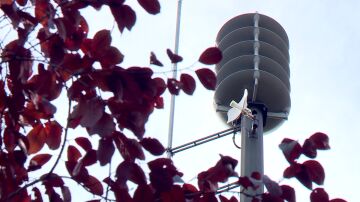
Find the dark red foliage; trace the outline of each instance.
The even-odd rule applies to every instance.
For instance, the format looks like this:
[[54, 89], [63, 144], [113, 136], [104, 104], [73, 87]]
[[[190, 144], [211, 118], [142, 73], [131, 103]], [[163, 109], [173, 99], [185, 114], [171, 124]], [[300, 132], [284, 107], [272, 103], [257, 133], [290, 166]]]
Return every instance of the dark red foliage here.
[[310, 136], [309, 140], [313, 142], [316, 148], [320, 150], [325, 150], [330, 149], [329, 140], [328, 136], [326, 134], [319, 132], [316, 133], [311, 136]]
[[211, 65], [219, 63], [222, 59], [222, 53], [220, 49], [216, 47], [209, 47], [211, 48], [207, 48], [200, 56], [198, 60], [202, 63], [204, 64]]
[[282, 194], [282, 190], [279, 184], [276, 182], [270, 179], [268, 176], [264, 175], [263, 178], [263, 182], [269, 194], [274, 197], [280, 197]]
[[50, 121], [45, 123], [46, 143], [50, 149], [55, 150], [59, 148], [61, 143], [62, 127], [57, 121]]
[[152, 154], [156, 156], [162, 155], [165, 151], [165, 149], [161, 143], [156, 139], [152, 138], [143, 138], [140, 142], [141, 145], [148, 151]]
[[113, 15], [116, 22], [120, 31], [123, 32], [126, 27], [129, 31], [134, 26], [136, 19], [136, 15], [132, 8], [130, 6], [122, 4], [117, 3], [116, 0], [113, 0], [111, 4], [109, 5], [112, 15]]
[[329, 197], [326, 191], [322, 188], [318, 188], [314, 189], [311, 193], [310, 198], [311, 202], [327, 202], [329, 201]]
[[336, 199], [332, 199], [328, 202], [348, 202], [346, 200], [337, 198]]
[[287, 185], [281, 185], [282, 193], [281, 198], [282, 198], [288, 201], [289, 202], [296, 202], [295, 190], [291, 187]]
[[138, 185], [142, 185], [142, 186], [146, 185], [146, 178], [144, 173], [142, 169], [135, 163], [134, 162], [125, 160], [121, 163], [118, 166], [116, 170], [116, 181], [120, 186], [127, 187], [126, 182], [129, 180]]
[[105, 138], [110, 137], [115, 130], [115, 124], [113, 119], [110, 114], [106, 113], [103, 113], [102, 117], [92, 126], [87, 127], [87, 132], [88, 130], [89, 135], [97, 134], [101, 137]]
[[90, 175], [91, 176], [88, 176], [87, 180], [83, 182], [84, 186], [92, 193], [96, 195], [100, 195], [101, 197], [102, 193], [103, 195], [104, 189], [100, 181], [95, 177]]
[[178, 55], [173, 53], [170, 49], [166, 49], [168, 50], [166, 52], [168, 56], [172, 63], [177, 63], [182, 61], [183, 59], [182, 57]]
[[37, 95], [33, 95], [35, 96], [39, 96], [43, 99], [45, 99], [49, 101], [51, 101], [57, 98], [60, 94], [63, 86], [58, 80], [55, 74], [50, 70], [46, 70], [43, 64], [41, 62], [38, 66], [38, 74], [33, 76], [28, 80], [27, 85], [28, 90]]
[[154, 14], [154, 15], [159, 13], [160, 11], [160, 2], [159, 4], [158, 0], [138, 0], [138, 2], [148, 13], [153, 14]]
[[312, 181], [317, 184], [319, 185], [323, 185], [325, 178], [325, 173], [323, 168], [319, 162], [313, 160], [310, 160], [305, 162], [304, 161], [303, 165], [305, 168], [311, 180]]
[[50, 154], [37, 154], [37, 155], [33, 157], [30, 161], [29, 168], [28, 166], [28, 171], [33, 171], [39, 169], [46, 163], [50, 160], [51, 156]]
[[250, 177], [256, 180], [261, 180], [262, 177], [260, 173], [255, 171], [255, 172], [252, 173]]
[[219, 198], [221, 202], [238, 202], [238, 200], [233, 196], [229, 199], [228, 199], [225, 197], [221, 195], [219, 195]]
[[216, 84], [216, 77], [215, 73], [211, 70], [206, 68], [202, 68], [195, 71], [196, 74], [198, 78], [204, 87], [209, 90], [215, 90]]
[[239, 177], [238, 182], [240, 185], [246, 189], [248, 189], [250, 187], [254, 187], [254, 185], [247, 176], [242, 176], [244, 177]]
[[150, 171], [149, 178], [150, 176], [150, 181], [152, 185], [157, 191], [162, 192], [168, 192], [171, 190], [173, 183], [174, 183], [173, 178], [175, 175], [182, 176], [182, 173], [179, 172], [173, 164], [171, 160], [172, 159], [160, 158], [159, 158], [148, 163], [148, 164]]
[[172, 78], [168, 78], [167, 82], [167, 86], [170, 93], [174, 95], [178, 95], [180, 91], [180, 90], [182, 87], [182, 83], [178, 81], [177, 80]]
[[28, 150], [28, 154], [33, 154], [39, 152], [43, 147], [46, 141], [46, 133], [45, 129], [42, 124], [36, 124], [38, 125], [34, 126], [32, 130], [28, 133], [27, 138], [28, 139], [30, 148]]
[[309, 139], [306, 139], [303, 144], [302, 149], [302, 153], [308, 157], [311, 158], [315, 158], [317, 155], [317, 149], [314, 143], [314, 142]]
[[224, 156], [220, 155], [221, 159], [216, 163], [216, 165], [210, 168], [206, 171], [204, 171], [198, 174], [198, 185], [200, 190], [202, 191], [211, 192], [215, 192], [218, 187], [218, 183], [221, 182], [225, 182], [229, 179], [228, 178], [233, 176], [235, 177], [239, 175], [234, 171], [234, 170], [238, 162], [234, 159], [228, 156]]
[[163, 65], [157, 58], [155, 54], [152, 52], [151, 51], [150, 58], [150, 64], [151, 64], [162, 67]]
[[192, 95], [195, 90], [196, 86], [196, 83], [193, 77], [188, 74], [183, 73], [182, 75], [181, 73], [180, 80], [182, 89], [186, 94], [191, 95]]
[[89, 139], [85, 137], [77, 137], [76, 139], [75, 137], [75, 142], [80, 146], [86, 151], [88, 151], [92, 149], [92, 145]]
[[101, 99], [97, 98], [92, 98], [94, 99], [89, 99], [87, 100], [83, 99], [79, 101], [78, 105], [75, 106], [74, 109], [70, 115], [70, 120], [72, 121], [77, 120], [82, 127], [94, 127], [96, 124], [102, 117], [104, 113], [104, 104]]
[[173, 185], [169, 191], [162, 192], [160, 195], [161, 200], [165, 202], [184, 202], [185, 200], [184, 192], [183, 192], [182, 188], [178, 185]]
[[136, 140], [127, 138], [125, 135], [119, 132], [114, 132], [113, 135], [114, 142], [120, 153], [125, 160], [128, 160], [133, 161], [136, 159], [144, 160], [145, 158], [144, 152], [143, 152], [141, 144]]
[[141, 202], [145, 201], [150, 202], [155, 202], [155, 197], [154, 192], [150, 186], [148, 185], [139, 185], [135, 191], [134, 196], [134, 202]]
[[77, 166], [78, 164], [81, 168], [81, 166], [86, 166], [84, 167], [92, 165], [96, 163], [98, 159], [97, 158], [97, 154], [96, 150], [92, 150], [94, 149], [87, 151], [83, 158], [80, 161], [79, 160]]
[[101, 166], [103, 166], [109, 163], [111, 160], [114, 153], [115, 149], [112, 138], [102, 138], [99, 140], [99, 144], [97, 152], [97, 158], [99, 161]]
[[298, 142], [291, 139], [285, 138], [281, 143], [279, 146], [288, 162], [290, 163], [294, 162], [294, 160], [298, 159], [301, 154], [302, 148]]
[[52, 27], [53, 25], [53, 19], [55, 15], [55, 11], [54, 7], [50, 4], [48, 0], [37, 0], [35, 4], [35, 16], [44, 27]]

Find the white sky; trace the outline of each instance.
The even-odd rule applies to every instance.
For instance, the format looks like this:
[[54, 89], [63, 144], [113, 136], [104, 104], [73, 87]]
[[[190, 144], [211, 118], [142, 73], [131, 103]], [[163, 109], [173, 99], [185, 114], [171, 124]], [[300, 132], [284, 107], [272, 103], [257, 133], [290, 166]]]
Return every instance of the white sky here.
[[[320, 131], [329, 134], [331, 150], [319, 152], [317, 160], [324, 166], [326, 174], [324, 187], [332, 198], [338, 197], [346, 199], [350, 202], [360, 201], [360, 197], [356, 193], [360, 167], [357, 148], [360, 138], [358, 133], [360, 108], [357, 104], [360, 99], [360, 79], [358, 79], [360, 63], [360, 53], [357, 47], [360, 42], [360, 28], [357, 21], [360, 17], [360, 1], [320, 0], [304, 0], [300, 1], [278, 0], [267, 1], [253, 0], [183, 0], [183, 9], [180, 45], [180, 54], [186, 59], [178, 65], [180, 69], [192, 66], [204, 49], [214, 45], [217, 32], [226, 21], [240, 14], [257, 11], [278, 21], [284, 28], [288, 35], [290, 43], [290, 76], [292, 105], [289, 120], [279, 129], [264, 137], [265, 153], [265, 174], [277, 181], [282, 179], [282, 172], [288, 165], [277, 145], [285, 136], [301, 142], [315, 132]], [[138, 21], [131, 32], [125, 31], [121, 37], [115, 27], [113, 45], [119, 48], [126, 57], [122, 67], [135, 66], [149, 66], [149, 51], [154, 51], [166, 67], [160, 68], [155, 67], [154, 72], [170, 71], [171, 65], [164, 51], [168, 48], [173, 49], [174, 43], [176, 8], [177, 0], [161, 0], [162, 9], [160, 14], [155, 16], [148, 15], [132, 0], [131, 4], [136, 8]], [[193, 97], [182, 94], [176, 98], [176, 107], [173, 145], [176, 146], [209, 135], [227, 128], [217, 116], [213, 107], [213, 92], [205, 90], [199, 82]], [[229, 155], [240, 160], [240, 150], [236, 149], [230, 136], [175, 155], [173, 159], [177, 168], [185, 174], [184, 180], [193, 184], [197, 182], [195, 178], [198, 173], [214, 165], [219, 158], [219, 154]], [[166, 147], [167, 141], [170, 96], [165, 93], [165, 110], [158, 110], [151, 116], [147, 126], [146, 136], [157, 137]], [[102, 8], [107, 13], [91, 11], [83, 12], [91, 19], [90, 36], [100, 29], [112, 29], [113, 19], [107, 8]], [[298, 201], [309, 201], [309, 192], [296, 181], [283, 180], [283, 184], [290, 183], [296, 187]], [[204, 65], [198, 63], [184, 72], [194, 74], [195, 69]], [[84, 201], [82, 194], [73, 194], [74, 201]], [[159, 73], [159, 76], [171, 75]]]

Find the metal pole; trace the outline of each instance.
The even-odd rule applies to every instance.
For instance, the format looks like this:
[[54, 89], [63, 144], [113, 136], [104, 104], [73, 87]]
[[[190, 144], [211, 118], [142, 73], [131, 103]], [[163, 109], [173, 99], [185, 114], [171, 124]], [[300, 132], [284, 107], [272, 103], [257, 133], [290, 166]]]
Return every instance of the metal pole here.
[[[168, 139], [168, 152], [167, 154], [168, 158], [171, 158], [171, 152], [170, 152], [172, 147], [173, 137], [174, 118], [175, 106], [175, 96], [173, 95], [171, 95], [170, 114], [169, 122]], [[181, 18], [181, 14], [182, 0], [178, 0], [177, 11], [176, 25], [175, 42], [175, 46], [174, 53], [177, 54], [178, 54], [179, 50], [179, 45]], [[177, 77], [177, 63], [174, 63], [172, 68], [173, 74], [172, 76], [175, 80]]]
[[[255, 117], [253, 121], [249, 116], [243, 115], [241, 121], [241, 176], [250, 176], [254, 172], [259, 172], [262, 177], [264, 173], [263, 148], [263, 116], [262, 111], [254, 107], [252, 110]], [[245, 193], [252, 196], [262, 194], [264, 191], [263, 185], [260, 182], [259, 188], [254, 191], [251, 187], [244, 191]], [[240, 198], [240, 202], [251, 202], [253, 197], [248, 197], [243, 194], [241, 194]]]

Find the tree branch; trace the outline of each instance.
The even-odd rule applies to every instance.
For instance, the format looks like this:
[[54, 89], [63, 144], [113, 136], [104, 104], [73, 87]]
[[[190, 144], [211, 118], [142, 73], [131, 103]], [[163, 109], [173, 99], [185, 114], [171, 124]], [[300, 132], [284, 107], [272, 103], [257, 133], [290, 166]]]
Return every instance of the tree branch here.
[[[67, 139], [69, 126], [69, 120], [67, 120], [66, 126], [64, 130], [65, 130], [64, 135], [64, 140], [62, 145], [58, 156], [53, 166], [47, 175], [47, 176], [51, 175], [59, 162], [65, 147]], [[68, 100], [68, 117], [67, 115], [68, 119], [69, 119], [71, 111], [72, 102], [70, 98]], [[65, 85], [66, 90], [68, 90], [67, 86], [66, 85], [65, 83], [64, 87]]]

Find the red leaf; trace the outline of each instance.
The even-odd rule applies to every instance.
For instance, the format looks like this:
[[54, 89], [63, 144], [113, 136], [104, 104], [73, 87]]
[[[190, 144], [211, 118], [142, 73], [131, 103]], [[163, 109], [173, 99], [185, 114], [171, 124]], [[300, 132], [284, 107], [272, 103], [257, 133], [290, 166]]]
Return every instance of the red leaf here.
[[309, 139], [306, 139], [302, 147], [302, 153], [308, 157], [311, 158], [315, 158], [317, 155], [317, 150], [315, 149], [317, 149], [314, 143], [314, 142]]
[[282, 195], [282, 190], [278, 183], [270, 179], [268, 176], [264, 175], [263, 177], [263, 181], [266, 188], [270, 195], [273, 196], [278, 197]]
[[50, 121], [45, 123], [46, 141], [46, 143], [50, 149], [55, 150], [59, 148], [60, 147], [62, 131], [62, 126], [56, 121]]
[[125, 160], [129, 160], [132, 161], [136, 159], [137, 158], [141, 160], [145, 160], [145, 156], [141, 146], [137, 140], [133, 139], [129, 139], [123, 134], [119, 132], [114, 132], [113, 135], [114, 142], [120, 153]]
[[317, 188], [315, 189], [311, 192], [310, 197], [311, 202], [329, 202], [329, 197], [325, 190], [322, 188]]
[[261, 180], [262, 177], [260, 173], [258, 172], [252, 172], [251, 177], [252, 178], [256, 180]]
[[222, 53], [220, 49], [216, 47], [209, 47], [211, 48], [207, 48], [200, 56], [198, 60], [202, 63], [208, 65], [216, 64], [220, 62], [222, 59]]
[[198, 190], [194, 185], [186, 183], [184, 183], [182, 189], [183, 187], [184, 192], [187, 193], [194, 193], [198, 192]]
[[61, 190], [63, 196], [64, 202], [70, 202], [71, 200], [71, 194], [70, 190], [67, 186], [63, 186], [62, 185]]
[[347, 201], [342, 199], [336, 198], [337, 199], [333, 199], [328, 202], [347, 202]]
[[243, 176], [245, 177], [239, 177], [238, 183], [243, 187], [246, 189], [249, 187], [254, 187], [254, 185], [247, 176]]
[[[271, 194], [267, 193], [263, 193], [261, 196], [262, 200], [261, 201], [264, 202], [283, 202], [285, 201], [281, 198], [277, 196], [272, 196]], [[259, 200], [256, 199], [255, 201], [259, 201]]]
[[178, 55], [173, 53], [170, 49], [167, 49], [167, 54], [172, 63], [177, 63], [182, 61], [183, 59], [182, 57]]
[[205, 68], [203, 68], [195, 71], [196, 74], [198, 78], [204, 87], [209, 90], [215, 90], [216, 84], [216, 76], [214, 72], [209, 69]]
[[180, 91], [182, 83], [178, 81], [175, 79], [169, 78], [167, 81], [167, 86], [170, 93], [174, 95], [178, 95]]
[[314, 134], [309, 138], [313, 143], [314, 143], [317, 149], [321, 150], [325, 150], [330, 149], [329, 143], [329, 139], [327, 135], [323, 133], [319, 132], [318, 132]]
[[105, 30], [105, 29], [97, 32], [94, 36], [91, 44], [92, 48], [91, 48], [95, 55], [99, 55], [103, 54], [101, 52], [109, 47], [110, 47], [112, 38], [111, 39], [111, 34], [109, 30]]
[[279, 146], [288, 162], [291, 163], [301, 155], [301, 151], [302, 149], [299, 143], [298, 142], [291, 139], [286, 138], [285, 137]]
[[73, 162], [77, 162], [80, 157], [81, 159], [81, 154], [79, 150], [75, 147], [71, 145], [68, 146], [67, 155], [68, 161]]
[[97, 155], [96, 150], [92, 150], [94, 149], [87, 151], [87, 152], [83, 158], [82, 158], [80, 163], [84, 166], [89, 166], [95, 164], [97, 161]]
[[51, 156], [50, 154], [39, 154], [35, 156], [30, 160], [29, 168], [28, 166], [28, 171], [33, 171], [39, 169], [46, 163], [50, 160]]
[[150, 64], [151, 64], [162, 67], [163, 65], [157, 58], [155, 54], [152, 52], [150, 54]]
[[134, 139], [128, 139], [128, 140], [125, 144], [125, 146], [131, 157], [133, 159], [137, 158], [141, 160], [145, 160], [145, 156], [143, 152], [142, 148], [138, 141]]
[[154, 104], [154, 107], [158, 109], [163, 109], [164, 107], [164, 101], [163, 97], [160, 97], [156, 98], [156, 100]]
[[155, 199], [154, 192], [150, 186], [148, 185], [139, 185], [135, 191], [134, 196], [134, 202], [145, 202], [143, 201], [150, 202], [155, 202]]
[[43, 185], [48, 186], [55, 187], [59, 187], [64, 186], [64, 182], [62, 178], [58, 175], [54, 173], [48, 174], [50, 173], [47, 173], [43, 174], [40, 178], [40, 179], [44, 179], [46, 176], [46, 180], [43, 181]]
[[97, 157], [99, 161], [101, 166], [103, 166], [110, 162], [115, 150], [115, 147], [114, 147], [112, 138], [101, 138], [99, 141], [99, 146], [97, 152]]
[[304, 185], [304, 186], [310, 190], [312, 190], [312, 180], [309, 175], [309, 173], [305, 167], [306, 166], [301, 165], [300, 168], [301, 168], [300, 172], [297, 173], [295, 177], [297, 177], [295, 178], [299, 180], [298, 181]]
[[34, 202], [42, 202], [43, 201], [42, 196], [40, 190], [36, 187], [35, 187], [31, 190], [34, 192], [34, 196], [35, 196]]
[[120, 31], [121, 33], [126, 27], [129, 31], [132, 28], [136, 21], [136, 15], [134, 11], [130, 6], [121, 4], [122, 5], [111, 5], [110, 8], [111, 11], [117, 24]]
[[55, 11], [54, 8], [51, 3], [47, 0], [37, 0], [35, 4], [35, 16], [40, 22], [44, 27], [49, 27], [53, 26], [53, 22], [52, 22], [55, 15]]
[[188, 74], [183, 73], [183, 75], [182, 73], [180, 77], [180, 81], [182, 84], [182, 89], [186, 94], [191, 95], [192, 95], [196, 87], [196, 83], [193, 77]]
[[284, 170], [283, 175], [286, 178], [290, 178], [295, 177], [298, 173], [302, 171], [302, 168], [300, 164], [296, 163], [292, 163], [291, 165]]
[[141, 145], [148, 151], [152, 154], [156, 156], [162, 155], [165, 151], [165, 149], [161, 143], [156, 139], [152, 138], [143, 138], [140, 142]]
[[303, 163], [309, 176], [312, 181], [319, 185], [322, 185], [324, 182], [325, 177], [325, 173], [323, 168], [319, 162], [312, 160], [310, 160]]
[[282, 193], [281, 198], [282, 198], [289, 202], [296, 202], [295, 190], [291, 187], [287, 185], [281, 185]]
[[159, 96], [163, 94], [166, 89], [167, 85], [166, 85], [164, 80], [161, 78], [154, 78], [153, 81], [155, 82], [156, 90], [157, 91], [156, 96]]
[[160, 2], [159, 4], [158, 0], [138, 0], [138, 3], [149, 13], [154, 15], [159, 13], [160, 11]]
[[126, 183], [127, 180], [129, 180], [133, 182], [138, 185], [146, 185], [146, 177], [143, 171], [140, 166], [133, 162], [124, 160], [119, 166], [118, 165], [116, 172], [117, 182], [118, 182], [122, 185]]
[[185, 198], [184, 193], [180, 186], [178, 185], [173, 185], [169, 188], [172, 188], [167, 192], [162, 192], [160, 196], [161, 200], [161, 201], [166, 202], [182, 202], [186, 201]]
[[123, 60], [124, 56], [116, 47], [112, 47], [112, 46], [106, 49], [102, 52], [101, 58], [99, 58], [101, 64], [104, 69], [113, 67], [117, 64], [121, 63]]
[[95, 125], [102, 117], [104, 113], [104, 103], [98, 98], [92, 98], [94, 99], [84, 100], [80, 100], [80, 102], [75, 106], [73, 111], [70, 115], [70, 119], [80, 119], [80, 125], [83, 127], [91, 127]]
[[46, 132], [42, 124], [37, 124], [37, 125], [33, 127], [33, 129], [29, 132], [27, 136], [29, 143], [30, 149], [29, 147], [28, 154], [32, 154], [36, 153], [41, 150], [44, 145], [46, 141]]
[[149, 162], [148, 161], [148, 166], [151, 171], [149, 175], [151, 184], [156, 190], [161, 192], [164, 191], [170, 191], [174, 181], [173, 180], [174, 176], [179, 175], [177, 176], [182, 176], [183, 174], [179, 172], [178, 172], [171, 159], [165, 158], [159, 158]]
[[238, 200], [233, 196], [229, 199], [228, 199], [225, 197], [221, 195], [219, 195], [219, 198], [221, 202], [238, 202]]
[[84, 182], [83, 183], [86, 188], [92, 193], [96, 195], [100, 195], [99, 196], [103, 195], [103, 187], [101, 183], [98, 179], [93, 176], [90, 175], [86, 181]]
[[113, 118], [107, 113], [103, 113], [103, 114], [100, 120], [98, 120], [94, 126], [86, 128], [89, 134], [90, 135], [97, 134], [101, 137], [109, 137], [111, 136], [113, 131], [115, 131], [115, 124]]
[[84, 137], [77, 137], [76, 139], [75, 137], [75, 142], [80, 146], [86, 151], [88, 151], [92, 149], [92, 145], [88, 138]]

